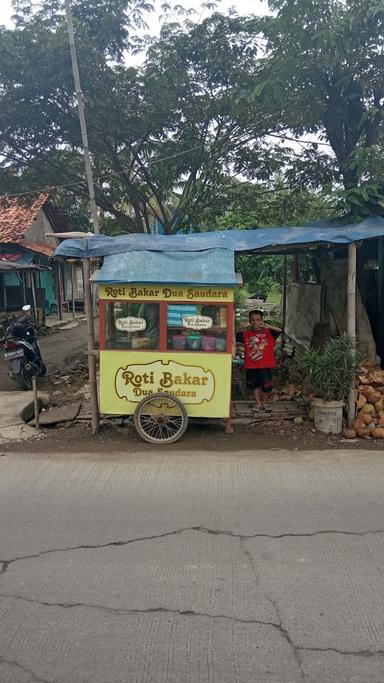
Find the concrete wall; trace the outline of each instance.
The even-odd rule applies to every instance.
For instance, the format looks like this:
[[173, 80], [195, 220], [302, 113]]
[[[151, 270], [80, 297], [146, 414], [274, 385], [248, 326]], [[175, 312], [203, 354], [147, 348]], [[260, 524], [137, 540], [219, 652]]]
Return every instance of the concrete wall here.
[[33, 222], [31, 226], [26, 232], [25, 236], [25, 240], [43, 243], [49, 245], [53, 247], [57, 246], [58, 242], [56, 238], [46, 237], [46, 233], [53, 231], [50, 223], [43, 210], [41, 209]]

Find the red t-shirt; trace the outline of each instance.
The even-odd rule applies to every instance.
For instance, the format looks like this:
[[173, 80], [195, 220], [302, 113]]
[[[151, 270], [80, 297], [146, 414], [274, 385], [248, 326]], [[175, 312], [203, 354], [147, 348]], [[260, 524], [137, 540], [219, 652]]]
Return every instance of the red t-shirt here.
[[236, 340], [244, 344], [245, 354], [245, 369], [251, 369], [276, 368], [275, 345], [275, 340], [279, 334], [267, 328], [259, 331], [246, 330], [236, 335]]

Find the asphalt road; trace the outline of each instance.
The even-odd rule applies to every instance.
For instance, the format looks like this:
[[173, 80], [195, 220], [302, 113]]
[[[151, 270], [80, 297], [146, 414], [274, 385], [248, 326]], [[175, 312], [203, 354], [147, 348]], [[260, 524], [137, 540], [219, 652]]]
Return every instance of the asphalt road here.
[[384, 679], [384, 455], [374, 451], [293, 452], [181, 453], [174, 448], [167, 455], [157, 451], [132, 457], [121, 454], [5, 454], [0, 459], [1, 574], [0, 579], [0, 679], [2, 683], [56, 682], [61, 683], [381, 683]]

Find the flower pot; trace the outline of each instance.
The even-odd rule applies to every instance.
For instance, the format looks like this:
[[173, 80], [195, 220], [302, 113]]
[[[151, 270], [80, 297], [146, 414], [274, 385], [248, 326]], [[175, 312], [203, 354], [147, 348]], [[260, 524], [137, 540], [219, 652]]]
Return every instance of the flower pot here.
[[327, 434], [331, 433], [336, 434], [340, 433], [342, 430], [342, 424], [344, 401], [324, 401], [318, 398], [315, 398], [312, 403], [314, 414], [314, 422], [317, 430]]

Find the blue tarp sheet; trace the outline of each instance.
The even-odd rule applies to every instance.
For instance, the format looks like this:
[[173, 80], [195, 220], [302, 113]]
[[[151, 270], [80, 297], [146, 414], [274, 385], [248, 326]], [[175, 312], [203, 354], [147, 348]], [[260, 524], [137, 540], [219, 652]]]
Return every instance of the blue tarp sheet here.
[[116, 254], [105, 257], [103, 265], [101, 269], [93, 280], [99, 284], [117, 283], [168, 283], [235, 286], [236, 280], [233, 251], [225, 249], [214, 249], [194, 253], [188, 252], [130, 251], [123, 254]]
[[116, 237], [98, 236], [84, 239], [64, 240], [56, 250], [55, 255], [75, 258], [100, 257], [132, 251], [193, 252], [220, 248], [238, 252], [266, 249], [273, 247], [284, 247], [307, 244], [325, 243], [344, 244], [376, 237], [384, 237], [384, 218], [372, 217], [360, 223], [346, 225], [329, 221], [311, 223], [301, 227], [279, 227], [266, 229], [218, 231], [169, 236], [163, 235], [147, 235], [135, 234]]

